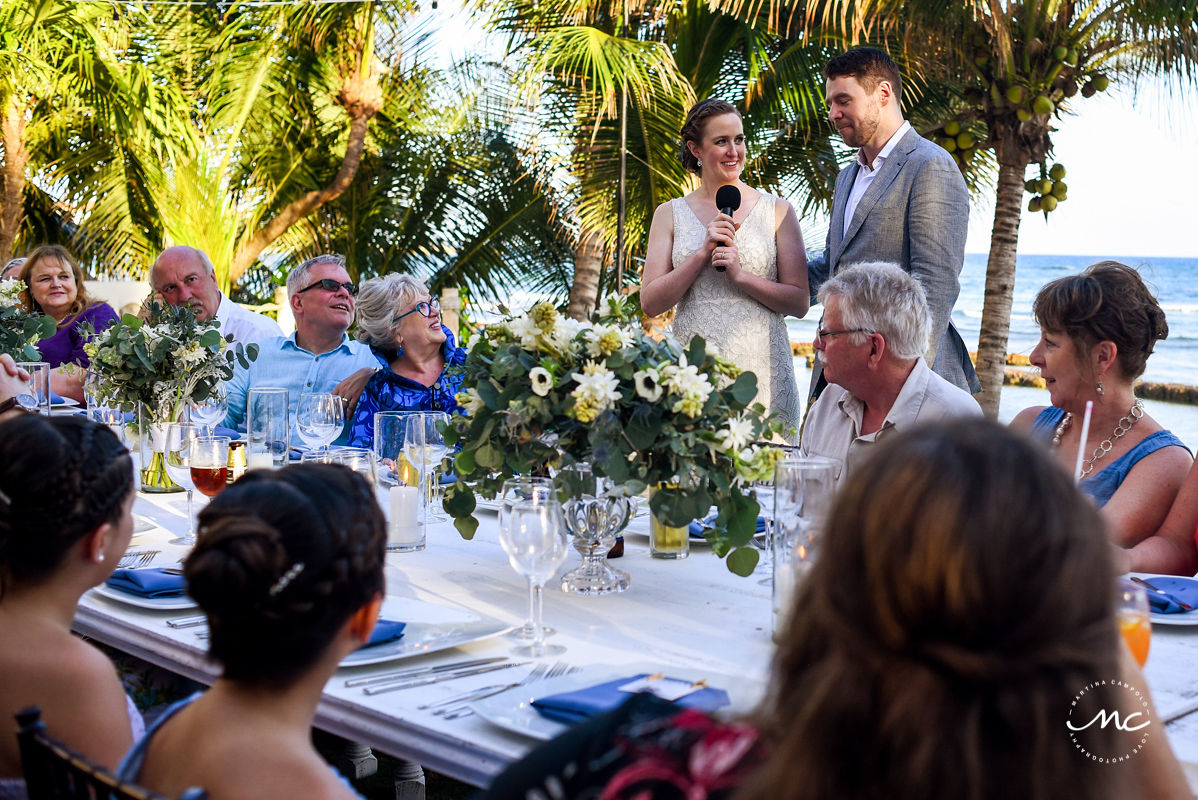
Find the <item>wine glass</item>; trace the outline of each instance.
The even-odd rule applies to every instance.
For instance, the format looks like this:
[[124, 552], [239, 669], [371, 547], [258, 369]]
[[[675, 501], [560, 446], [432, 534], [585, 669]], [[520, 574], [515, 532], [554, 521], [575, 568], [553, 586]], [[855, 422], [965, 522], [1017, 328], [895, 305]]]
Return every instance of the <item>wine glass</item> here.
[[164, 461], [167, 473], [174, 482], [185, 489], [187, 498], [188, 532], [184, 535], [173, 539], [169, 543], [189, 546], [195, 544], [195, 517], [193, 511], [193, 492], [196, 487], [192, 479], [191, 467], [193, 442], [200, 436], [200, 427], [193, 423], [178, 422], [167, 425]]
[[[544, 502], [556, 497], [553, 479], [540, 477], [519, 476], [505, 481], [499, 494], [498, 521], [501, 532], [507, 524], [513, 507], [523, 502], [530, 501]], [[531, 641], [537, 636], [534, 621], [536, 599], [531, 584], [529, 590], [529, 611], [525, 623], [511, 633], [512, 638], [524, 641]], [[547, 637], [557, 633], [553, 628], [541, 626], [541, 635]]]
[[200, 436], [193, 441], [191, 454], [191, 478], [196, 488], [208, 497], [214, 497], [226, 487], [228, 479], [228, 462], [230, 443], [230, 438], [221, 436]]
[[341, 397], [330, 393], [304, 393], [300, 395], [296, 418], [296, 429], [299, 436], [309, 448], [315, 451], [325, 448], [335, 440], [341, 432], [344, 424], [344, 412]]
[[222, 422], [227, 414], [227, 400], [223, 385], [218, 384], [204, 400], [193, 401], [188, 407], [192, 422], [201, 426], [204, 435], [209, 436], [214, 435], [215, 426]]
[[449, 450], [444, 441], [443, 435], [436, 423], [445, 421], [445, 415], [440, 412], [423, 412], [407, 415], [403, 451], [406, 461], [418, 471], [424, 522], [427, 527], [428, 519], [429, 476], [433, 469], [439, 465]]
[[524, 656], [539, 657], [564, 653], [566, 648], [560, 645], [545, 645], [542, 629], [543, 586], [564, 563], [568, 548], [565, 522], [560, 504], [550, 492], [548, 497], [534, 496], [512, 504], [500, 528], [500, 541], [513, 569], [528, 580], [534, 634], [532, 643], [514, 648], [513, 654]]

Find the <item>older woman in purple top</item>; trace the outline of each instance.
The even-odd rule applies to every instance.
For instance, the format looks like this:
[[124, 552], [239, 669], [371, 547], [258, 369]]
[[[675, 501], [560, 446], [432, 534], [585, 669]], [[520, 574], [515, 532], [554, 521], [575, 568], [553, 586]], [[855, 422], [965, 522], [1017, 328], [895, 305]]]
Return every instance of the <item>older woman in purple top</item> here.
[[51, 382], [54, 392], [83, 402], [83, 375], [80, 371], [73, 373], [60, 369], [65, 364], [75, 364], [85, 368], [91, 363], [83, 349], [85, 338], [82, 323], [90, 323], [97, 332], [108, 327], [118, 319], [116, 312], [103, 301], [94, 301], [87, 295], [80, 266], [65, 248], [57, 245], [43, 245], [32, 252], [21, 267], [20, 276], [27, 286], [23, 296], [27, 309], [52, 317], [57, 325], [57, 333], [37, 344], [43, 360], [53, 368]]

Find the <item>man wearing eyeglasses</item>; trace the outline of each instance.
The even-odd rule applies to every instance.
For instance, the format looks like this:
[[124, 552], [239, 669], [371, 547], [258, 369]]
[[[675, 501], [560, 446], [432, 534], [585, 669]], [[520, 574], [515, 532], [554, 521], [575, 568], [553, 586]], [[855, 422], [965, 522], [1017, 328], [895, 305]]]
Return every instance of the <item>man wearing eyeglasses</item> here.
[[223, 295], [219, 289], [213, 264], [203, 251], [187, 246], [173, 246], [163, 251], [155, 261], [150, 272], [150, 282], [156, 298], [169, 305], [190, 307], [199, 321], [218, 320], [221, 334], [232, 334], [235, 342], [243, 344], [255, 343], [282, 335], [282, 330], [276, 321], [264, 315], [244, 308]]
[[[354, 318], [356, 285], [352, 283], [340, 255], [320, 255], [308, 260], [292, 271], [287, 280], [290, 307], [295, 318], [296, 330], [291, 336], [274, 338], [259, 343], [259, 355], [247, 370], [237, 366], [232, 379], [226, 385], [228, 412], [224, 425], [244, 431], [248, 390], [259, 387], [288, 388], [293, 444], [301, 444], [293, 427], [301, 393], [332, 393], [341, 396], [346, 405], [346, 419], [352, 418], [351, 411], [378, 362], [367, 346], [350, 339], [346, 332]], [[333, 444], [344, 444], [348, 434], [344, 429]]]
[[803, 455], [826, 456], [840, 462], [837, 483], [863, 459], [877, 440], [913, 425], [962, 416], [981, 416], [981, 409], [971, 395], [932, 371], [923, 357], [927, 349], [931, 320], [924, 291], [918, 281], [897, 265], [877, 262], [845, 268], [821, 287], [818, 298], [825, 308], [814, 339], [815, 353], [829, 384], [810, 408], [801, 430], [800, 449]]

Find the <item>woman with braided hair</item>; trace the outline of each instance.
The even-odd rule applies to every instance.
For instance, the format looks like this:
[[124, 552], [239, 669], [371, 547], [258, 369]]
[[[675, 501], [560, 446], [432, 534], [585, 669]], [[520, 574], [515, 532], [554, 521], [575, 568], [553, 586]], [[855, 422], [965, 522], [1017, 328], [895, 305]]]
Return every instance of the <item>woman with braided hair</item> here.
[[[10, 722], [17, 711], [36, 704], [50, 734], [99, 764], [112, 768], [143, 728], [141, 718], [124, 693], [112, 663], [98, 650], [70, 633], [80, 595], [109, 577], [132, 536], [133, 468], [128, 452], [108, 428], [81, 418], [21, 414], [0, 423], [0, 718]], [[0, 736], [0, 798], [22, 798], [26, 796], [15, 736]]]
[[[817, 559], [798, 590], [780, 639], [766, 696], [750, 719], [729, 723], [710, 720], [647, 695], [635, 695], [617, 710], [563, 734], [497, 778], [486, 797], [511, 798], [602, 796], [608, 800], [691, 797], [785, 800], [876, 798], [891, 800], [1033, 800], [1191, 797], [1159, 724], [1153, 721], [1148, 744], [1120, 764], [1098, 763], [1077, 750], [1066, 725], [1076, 697], [1094, 683], [1119, 677], [1147, 697], [1143, 680], [1119, 638], [1115, 618], [1116, 575], [1101, 516], [1040, 447], [992, 423], [972, 420], [909, 430], [886, 440], [848, 479], [833, 503]], [[1085, 742], [1094, 753], [1110, 755], [1136, 749], [1140, 735], [1095, 725], [1085, 730]], [[1128, 714], [1126, 690], [1110, 685], [1087, 694]]]
[[208, 691], [172, 706], [123, 759], [117, 774], [164, 795], [177, 797], [193, 785], [204, 788], [211, 800], [266, 797], [353, 798], [358, 796], [322, 759], [311, 743], [310, 728], [325, 684], [343, 658], [369, 639], [383, 597], [385, 522], [370, 486], [357, 474], [339, 465], [301, 464], [278, 471], [252, 471], [219, 495], [200, 513], [197, 543], [183, 566], [189, 593], [209, 619], [209, 656], [223, 667], [221, 676]]

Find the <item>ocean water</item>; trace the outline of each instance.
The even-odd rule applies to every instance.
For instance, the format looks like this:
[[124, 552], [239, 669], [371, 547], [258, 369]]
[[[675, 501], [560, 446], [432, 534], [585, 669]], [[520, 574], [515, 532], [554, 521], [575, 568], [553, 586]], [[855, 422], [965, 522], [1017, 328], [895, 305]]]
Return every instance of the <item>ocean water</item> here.
[[[1114, 257], [1119, 261], [1138, 270], [1164, 310], [1170, 331], [1167, 339], [1157, 343], [1155, 351], [1148, 361], [1144, 379], [1149, 381], [1198, 385], [1198, 258], [1158, 258]], [[1078, 272], [1101, 259], [1091, 256], [1019, 255], [1017, 261], [1008, 352], [1028, 355], [1038, 340], [1039, 330], [1032, 316], [1032, 303], [1039, 289], [1051, 280]], [[953, 320], [970, 350], [976, 350], [982, 314], [987, 254], [967, 254], [961, 277], [961, 292], [953, 312]], [[820, 315], [818, 306], [802, 320], [787, 319], [792, 341], [811, 341]]]

